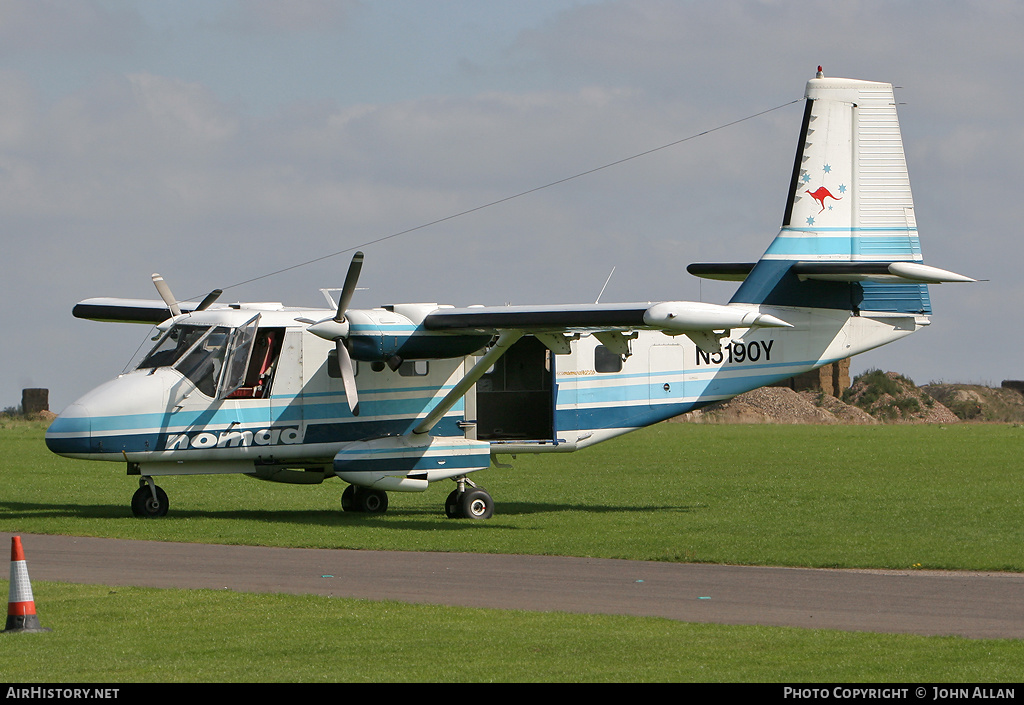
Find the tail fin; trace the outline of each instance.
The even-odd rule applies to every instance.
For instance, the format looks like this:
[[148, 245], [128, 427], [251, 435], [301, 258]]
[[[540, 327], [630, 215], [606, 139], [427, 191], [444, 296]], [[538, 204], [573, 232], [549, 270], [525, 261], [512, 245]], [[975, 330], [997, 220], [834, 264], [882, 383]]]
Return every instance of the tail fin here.
[[[759, 262], [752, 267], [731, 302], [924, 314], [932, 312], [926, 283], [973, 280], [921, 264], [922, 256], [906, 163], [891, 84], [821, 76], [820, 66], [818, 76], [807, 83], [804, 115], [782, 228]], [[692, 274], [711, 277], [713, 265], [693, 265]], [[733, 278], [743, 278], [732, 264]]]

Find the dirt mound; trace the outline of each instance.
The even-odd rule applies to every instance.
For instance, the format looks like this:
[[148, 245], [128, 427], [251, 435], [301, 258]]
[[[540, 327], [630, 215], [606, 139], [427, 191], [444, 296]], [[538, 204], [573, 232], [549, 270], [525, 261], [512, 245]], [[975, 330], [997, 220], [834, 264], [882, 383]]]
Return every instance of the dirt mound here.
[[979, 421], [1017, 423], [1024, 422], [1024, 395], [1014, 389], [1006, 388], [992, 388], [979, 385], [957, 384], [931, 384], [921, 387], [922, 391], [947, 408], [963, 421]]
[[883, 372], [879, 370], [870, 370], [855, 378], [852, 385], [843, 395], [843, 401], [865, 411], [875, 418], [885, 422], [908, 423], [957, 423], [960, 419], [940, 402], [920, 389], [909, 379], [895, 372]]
[[830, 395], [818, 392], [805, 391], [799, 393], [833, 416], [837, 423], [852, 424], [876, 424], [881, 422], [868, 412], [856, 406], [848, 404]]
[[677, 417], [674, 421], [699, 423], [860, 424], [897, 423], [957, 423], [963, 420], [980, 421], [1024, 422], [1024, 395], [1012, 389], [998, 389], [969, 385], [929, 385], [919, 388], [909, 379], [897, 373], [872, 370], [856, 377], [841, 399], [819, 392], [808, 391], [798, 392], [782, 387], [767, 387], [758, 389]]
[[783, 387], [765, 387], [745, 393], [725, 402], [716, 403], [676, 418], [676, 421], [696, 423], [772, 423], [805, 424], [879, 423], [864, 411], [848, 405], [828, 395], [811, 392], [798, 392]]

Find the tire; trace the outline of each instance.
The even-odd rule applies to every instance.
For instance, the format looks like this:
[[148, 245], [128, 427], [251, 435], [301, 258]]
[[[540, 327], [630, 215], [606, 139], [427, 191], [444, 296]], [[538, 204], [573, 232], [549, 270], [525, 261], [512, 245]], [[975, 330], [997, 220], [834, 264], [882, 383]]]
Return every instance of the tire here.
[[158, 486], [154, 487], [156, 496], [156, 500], [154, 501], [152, 492], [148, 486], [141, 486], [134, 494], [131, 503], [132, 512], [134, 516], [142, 518], [158, 518], [166, 515], [169, 507], [168, 498], [165, 492]]
[[348, 512], [354, 512], [358, 511], [355, 500], [356, 488], [354, 485], [349, 485], [343, 492], [341, 499], [341, 506], [343, 511]]
[[388, 498], [385, 491], [361, 488], [355, 492], [355, 503], [360, 511], [371, 514], [382, 514], [387, 511], [388, 503]]
[[476, 488], [465, 491], [461, 496], [458, 503], [460, 507], [462, 516], [471, 519], [478, 520], [482, 520], [491, 518], [493, 514], [493, 501], [490, 495], [486, 491], [481, 488]]
[[448, 518], [462, 518], [463, 516], [459, 499], [459, 490], [455, 489], [449, 494], [445, 502], [445, 513]]

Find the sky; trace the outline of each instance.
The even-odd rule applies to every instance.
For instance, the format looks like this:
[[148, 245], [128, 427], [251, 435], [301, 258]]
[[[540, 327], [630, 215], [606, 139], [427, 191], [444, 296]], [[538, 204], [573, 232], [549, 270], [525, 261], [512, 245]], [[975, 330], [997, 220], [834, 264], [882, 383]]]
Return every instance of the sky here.
[[1018, 2], [687, 0], [0, 0], [0, 289], [4, 304], [0, 312], [0, 408], [19, 405], [23, 387], [48, 387], [54, 412], [125, 369], [152, 333], [146, 326], [81, 321], [70, 315], [75, 302], [91, 297], [157, 298], [150, 274], [160, 272], [179, 299], [198, 299], [216, 287], [226, 290], [220, 301], [277, 301], [296, 306], [326, 306], [319, 288], [340, 286], [355, 248], [367, 255], [353, 308], [408, 302], [471, 304], [593, 303], [613, 268], [602, 302], [698, 300], [726, 303], [736, 285], [698, 280], [684, 271], [690, 262], [753, 261], [766, 249], [781, 224], [801, 119], [803, 87], [820, 63], [828, 75], [894, 83], [925, 262], [986, 281], [932, 286], [933, 324], [912, 337], [854, 358], [852, 371], [894, 370], [921, 384], [940, 381], [991, 384], [1023, 377], [1024, 327], [1012, 303], [1023, 301], [1018, 220], [1012, 214], [1024, 185], [1024, 45], [1024, 4]]

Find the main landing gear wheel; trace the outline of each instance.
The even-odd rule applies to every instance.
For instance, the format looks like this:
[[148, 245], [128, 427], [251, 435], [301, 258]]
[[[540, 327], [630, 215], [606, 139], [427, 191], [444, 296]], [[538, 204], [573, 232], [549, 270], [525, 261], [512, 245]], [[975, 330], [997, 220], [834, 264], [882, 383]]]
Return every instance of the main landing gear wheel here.
[[445, 503], [445, 513], [448, 518], [459, 518], [461, 515], [461, 510], [459, 502], [460, 489], [455, 489], [448, 496]]
[[461, 491], [457, 489], [450, 493], [445, 503], [445, 514], [450, 518], [488, 519], [492, 517], [494, 508], [493, 500], [487, 491], [479, 487], [475, 487]]
[[156, 518], [166, 516], [169, 506], [167, 494], [159, 486], [151, 485], [142, 479], [139, 489], [134, 493], [131, 503], [132, 512], [134, 516], [144, 518]]
[[385, 491], [359, 487], [350, 484], [342, 493], [342, 511], [376, 514], [382, 514], [388, 509], [388, 498]]

